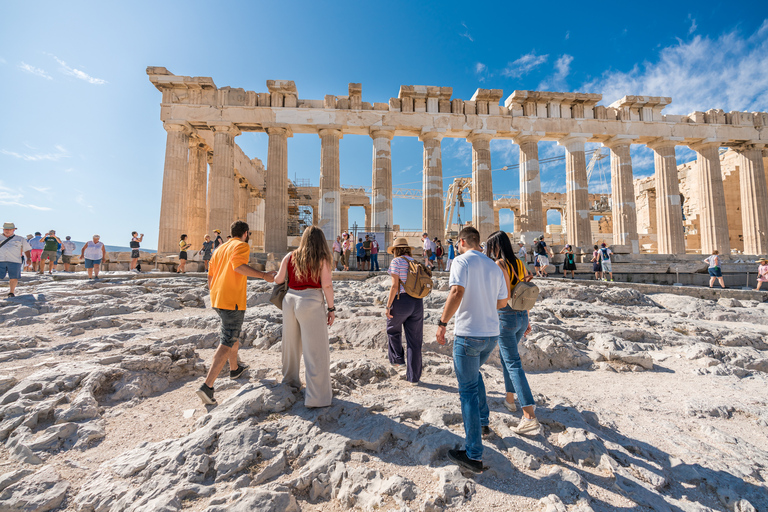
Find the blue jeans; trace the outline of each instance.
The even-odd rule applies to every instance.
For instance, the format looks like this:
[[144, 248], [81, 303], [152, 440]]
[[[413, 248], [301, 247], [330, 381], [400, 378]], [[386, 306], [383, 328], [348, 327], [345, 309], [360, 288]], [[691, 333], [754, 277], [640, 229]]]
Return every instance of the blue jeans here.
[[498, 339], [499, 350], [501, 359], [506, 393], [516, 393], [522, 407], [535, 405], [531, 390], [524, 372], [518, 351], [518, 345], [529, 324], [528, 312], [512, 310], [508, 305], [499, 311], [500, 327], [500, 335]]
[[457, 378], [466, 440], [465, 447], [468, 458], [481, 461], [483, 450], [481, 427], [489, 425], [489, 409], [486, 397], [486, 392], [480, 368], [486, 361], [497, 343], [497, 337], [469, 337], [455, 336], [453, 351], [454, 365]]
[[370, 259], [371, 264], [370, 266], [370, 270], [372, 270], [379, 271], [380, 269], [378, 261], [378, 254], [371, 254]]

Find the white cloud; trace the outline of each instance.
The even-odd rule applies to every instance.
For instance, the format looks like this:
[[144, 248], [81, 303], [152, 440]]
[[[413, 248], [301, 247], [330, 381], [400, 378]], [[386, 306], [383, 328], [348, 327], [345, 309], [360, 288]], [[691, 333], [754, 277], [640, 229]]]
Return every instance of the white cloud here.
[[746, 37], [735, 31], [725, 33], [716, 38], [697, 36], [686, 42], [680, 40], [674, 45], [661, 49], [657, 60], [636, 65], [629, 71], [607, 70], [603, 75], [584, 84], [581, 91], [603, 93], [603, 103], [608, 104], [626, 95], [640, 95], [671, 96], [674, 102], [664, 109], [667, 114], [684, 114], [716, 108], [725, 110], [756, 111], [768, 111], [768, 20], [765, 20], [756, 32]]
[[75, 198], [75, 202], [80, 205], [84, 207], [89, 209], [93, 209], [93, 206], [90, 204], [85, 200], [85, 196], [82, 192], [78, 191], [76, 192], [78, 193]]
[[68, 66], [65, 62], [54, 55], [51, 55], [59, 64], [61, 66], [61, 70], [64, 74], [76, 77], [87, 82], [91, 84], [100, 85], [106, 84], [108, 82], [105, 80], [93, 77], [82, 71], [72, 67]]
[[57, 161], [62, 158], [66, 158], [70, 156], [65, 148], [60, 145], [56, 145], [55, 147], [56, 152], [48, 153], [21, 153], [10, 151], [4, 149], [0, 150], [0, 153], [16, 158], [27, 161]]
[[566, 31], [564, 39], [567, 40], [570, 38], [570, 31]]
[[474, 40], [472, 36], [469, 32], [467, 25], [463, 22], [460, 24], [464, 27], [465, 31], [464, 32], [459, 34], [462, 38], [463, 37], [467, 38], [470, 42], [474, 42]]
[[536, 55], [535, 50], [527, 54], [523, 55], [514, 61], [509, 63], [501, 72], [503, 76], [511, 78], [519, 78], [529, 73], [533, 70], [546, 62], [548, 58], [548, 54], [542, 55]]
[[689, 13], [688, 18], [691, 22], [688, 32], [689, 35], [696, 31], [697, 27], [696, 19], [692, 17], [691, 13], [690, 15]]
[[566, 54], [564, 54], [556, 60], [554, 67], [554, 73], [541, 82], [538, 86], [538, 90], [568, 91], [567, 78], [570, 72], [570, 66], [573, 60], [573, 56]]
[[475, 74], [479, 82], [485, 82], [488, 77], [491, 76], [488, 71], [488, 67], [484, 63], [478, 62], [475, 65]]
[[23, 202], [24, 195], [18, 190], [16, 190], [3, 186], [1, 181], [0, 184], [0, 205], [7, 206], [13, 206], [27, 208], [42, 211], [50, 211], [52, 208], [39, 206]]
[[44, 78], [48, 80], [53, 80], [52, 76], [51, 76], [41, 68], [37, 68], [28, 64], [21, 62], [19, 67], [23, 70], [31, 74]]

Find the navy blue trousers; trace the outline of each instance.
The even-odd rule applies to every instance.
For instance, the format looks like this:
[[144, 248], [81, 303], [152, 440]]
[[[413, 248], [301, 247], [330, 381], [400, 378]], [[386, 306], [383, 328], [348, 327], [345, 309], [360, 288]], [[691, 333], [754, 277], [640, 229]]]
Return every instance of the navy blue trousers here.
[[[421, 376], [422, 368], [423, 320], [423, 300], [414, 298], [405, 293], [400, 293], [400, 296], [393, 301], [391, 312], [392, 318], [387, 318], [388, 352], [390, 364], [406, 364], [406, 379], [410, 382], [418, 382]], [[402, 330], [405, 330], [406, 348], [404, 353], [402, 341]]]

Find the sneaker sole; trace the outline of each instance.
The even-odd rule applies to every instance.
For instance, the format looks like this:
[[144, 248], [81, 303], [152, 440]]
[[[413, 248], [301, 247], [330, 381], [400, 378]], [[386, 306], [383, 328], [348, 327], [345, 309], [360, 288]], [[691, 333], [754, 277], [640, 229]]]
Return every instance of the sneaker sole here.
[[519, 430], [515, 429], [514, 432], [519, 435], [535, 435], [539, 433], [541, 428], [540, 424], [533, 427], [531, 427]]
[[465, 469], [476, 474], [479, 474], [483, 472], [483, 469], [477, 469], [473, 467], [467, 465], [466, 466], [464, 462], [457, 459], [451, 456], [449, 452], [448, 457], [451, 461], [455, 463], [460, 467]]
[[511, 412], [516, 412], [517, 410], [516, 405], [513, 403], [511, 404], [505, 400], [504, 401], [504, 405], [507, 410]]
[[200, 390], [199, 389], [196, 393], [203, 403], [207, 405], [217, 405], [216, 401], [211, 399], [206, 395], [204, 391]]

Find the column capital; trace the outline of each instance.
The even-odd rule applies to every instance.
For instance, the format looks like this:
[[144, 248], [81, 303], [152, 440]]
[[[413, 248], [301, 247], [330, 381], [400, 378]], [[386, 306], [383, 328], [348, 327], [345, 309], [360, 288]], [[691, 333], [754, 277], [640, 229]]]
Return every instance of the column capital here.
[[435, 140], [440, 141], [444, 136], [446, 129], [444, 128], [423, 127], [419, 136], [419, 141], [431, 140]]
[[751, 141], [745, 141], [742, 143], [731, 147], [734, 151], [741, 152], [751, 150], [761, 150], [765, 149], [768, 143], [759, 141], [755, 141], [749, 140]]
[[496, 130], [473, 130], [466, 138], [467, 141], [473, 144], [478, 141], [482, 141], [489, 142], [493, 139], [496, 134]]
[[386, 126], [371, 126], [370, 129], [370, 134], [371, 138], [386, 138], [390, 140], [394, 137], [395, 129], [394, 127]]
[[170, 120], [166, 120], [163, 124], [164, 129], [169, 132], [181, 132], [187, 135], [194, 133], [194, 129], [192, 127], [188, 122], [184, 121]]
[[515, 144], [520, 145], [521, 143], [532, 142], [538, 142], [545, 136], [545, 132], [541, 131], [521, 131], [511, 139]]
[[343, 133], [340, 126], [327, 126], [322, 128], [318, 130], [318, 134], [321, 138], [328, 135], [334, 136], [335, 134], [339, 139], [343, 138]]
[[665, 147], [673, 147], [677, 145], [684, 140], [682, 137], [660, 137], [649, 142], [645, 145], [653, 150], [656, 150]]
[[586, 143], [588, 139], [592, 137], [592, 133], [571, 133], [557, 141], [558, 145], [565, 146], [572, 143]]
[[265, 130], [268, 135], [283, 135], [287, 137], [293, 137], [293, 132], [289, 125], [273, 125], [271, 126], [265, 126]]
[[612, 137], [607, 140], [602, 142], [602, 145], [608, 148], [625, 145], [631, 145], [639, 136], [633, 135], [620, 134]]
[[221, 132], [228, 133], [234, 137], [235, 137], [241, 134], [240, 130], [234, 123], [223, 121], [212, 121], [207, 123], [208, 127], [215, 133]]
[[688, 146], [691, 150], [698, 152], [714, 148], [719, 148], [722, 144], [722, 140], [708, 139], [704, 139], [695, 143], [689, 143]]
[[208, 150], [207, 146], [204, 140], [195, 136], [191, 136], [188, 142], [189, 149], [193, 149]]

